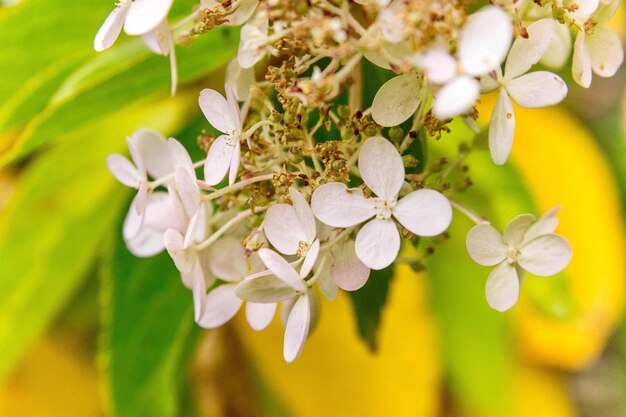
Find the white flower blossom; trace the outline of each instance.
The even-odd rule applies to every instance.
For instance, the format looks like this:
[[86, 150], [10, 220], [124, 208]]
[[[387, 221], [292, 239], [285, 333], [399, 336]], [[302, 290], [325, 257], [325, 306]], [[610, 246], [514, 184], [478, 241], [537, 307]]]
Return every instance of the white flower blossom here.
[[403, 184], [405, 172], [401, 156], [392, 144], [383, 137], [372, 137], [363, 143], [359, 155], [359, 171], [364, 182], [376, 196], [367, 199], [359, 189], [349, 190], [344, 184], [336, 182], [327, 183], [315, 190], [312, 197], [311, 206], [314, 214], [321, 222], [334, 227], [351, 227], [375, 217], [364, 225], [357, 234], [355, 248], [358, 258], [370, 269], [383, 269], [392, 263], [397, 256], [400, 246], [400, 235], [392, 217], [412, 233], [422, 236], [434, 236], [440, 234], [449, 226], [452, 216], [451, 206], [447, 199], [437, 191], [424, 189], [415, 191], [398, 200], [398, 194]]
[[499, 95], [491, 117], [489, 128], [489, 147], [493, 161], [498, 165], [504, 164], [510, 155], [514, 134], [515, 120], [511, 98], [520, 106], [528, 108], [538, 108], [556, 104], [563, 100], [567, 94], [567, 85], [559, 76], [547, 71], [526, 72], [546, 53], [556, 29], [553, 19], [543, 19], [533, 23], [527, 27], [528, 38], [520, 37], [513, 43], [506, 62], [503, 76], [499, 67], [489, 75], [482, 79], [483, 91], [489, 91], [499, 87]]
[[467, 112], [472, 108], [479, 96], [480, 86], [475, 77], [479, 77], [499, 67], [506, 56], [511, 42], [512, 34], [512, 25], [510, 16], [500, 8], [496, 6], [487, 6], [469, 16], [461, 32], [458, 47], [458, 67], [455, 71], [457, 76], [447, 79], [453, 68], [451, 59], [445, 58], [440, 54], [428, 54], [420, 59], [421, 68], [427, 71], [426, 76], [432, 82], [446, 80], [444, 85], [436, 92], [433, 112], [438, 118], [443, 119], [451, 118]]
[[[210, 290], [207, 294], [198, 298], [202, 304], [200, 317], [197, 322], [203, 328], [213, 328], [221, 326], [232, 318], [240, 308], [243, 300], [235, 294], [235, 288], [245, 277], [262, 270], [263, 266], [258, 255], [254, 252], [249, 258], [245, 257], [244, 248], [236, 237], [228, 236], [221, 239], [209, 248], [207, 255], [209, 268], [212, 274], [224, 282]], [[246, 318], [251, 327], [256, 330], [262, 330], [270, 323], [275, 314], [276, 304], [268, 303], [255, 303], [247, 302], [246, 307]]]
[[232, 185], [235, 181], [240, 163], [240, 141], [242, 134], [242, 120], [238, 104], [234, 92], [229, 85], [226, 85], [226, 99], [215, 90], [207, 89], [202, 90], [199, 97], [199, 105], [206, 118], [213, 127], [224, 134], [219, 136], [210, 147], [204, 168], [205, 182], [210, 185], [217, 185], [229, 171], [229, 185]]
[[490, 306], [499, 311], [505, 311], [512, 307], [518, 299], [520, 283], [524, 270], [539, 276], [547, 276], [555, 274], [565, 268], [571, 259], [572, 253], [571, 247], [568, 241], [559, 235], [553, 233], [557, 225], [556, 215], [559, 208], [554, 208], [538, 220], [530, 214], [523, 214], [513, 219], [506, 227], [503, 235], [490, 225], [486, 223], [480, 224], [472, 228], [467, 236], [466, 245], [469, 254], [474, 261], [484, 266], [496, 266], [490, 274], [486, 286], [486, 297]]
[[237, 287], [235, 292], [238, 297], [253, 303], [274, 303], [286, 301], [293, 302], [293, 306], [290, 310], [286, 321], [283, 353], [286, 361], [291, 363], [300, 354], [309, 333], [312, 317], [316, 315], [316, 311], [312, 311], [317, 304], [314, 300], [314, 295], [298, 272], [283, 258], [271, 249], [262, 248], [258, 253], [263, 263], [272, 275], [265, 275], [244, 279]]
[[238, 51], [238, 62], [242, 68], [252, 68], [257, 62], [261, 60], [268, 50], [268, 42], [269, 20], [267, 15], [264, 11], [260, 11], [247, 23], [241, 29], [240, 41]]

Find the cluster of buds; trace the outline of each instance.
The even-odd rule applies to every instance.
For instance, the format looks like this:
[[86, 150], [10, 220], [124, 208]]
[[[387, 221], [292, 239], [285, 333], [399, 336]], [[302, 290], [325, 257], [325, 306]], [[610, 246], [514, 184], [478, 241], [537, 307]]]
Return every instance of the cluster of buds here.
[[[467, 2], [407, 0], [311, 1], [203, 0], [191, 14], [170, 27], [166, 18], [173, 0], [121, 1], [96, 35], [95, 46], [99, 51], [112, 45], [123, 27], [129, 35], [141, 35], [152, 50], [171, 57], [174, 72], [174, 40], [185, 43], [218, 25], [242, 25], [238, 55], [227, 65], [225, 96], [209, 88], [199, 92], [199, 106], [210, 125], [222, 135], [204, 142], [207, 158], [193, 163], [186, 149], [176, 140], [145, 129], [133, 133], [127, 140], [132, 162], [120, 155], [110, 155], [107, 166], [119, 181], [138, 190], [124, 224], [124, 237], [129, 249], [138, 256], [152, 256], [166, 249], [193, 295], [196, 323], [210, 329], [228, 322], [246, 301], [246, 317], [251, 327], [260, 331], [271, 322], [279, 304], [285, 329], [284, 356], [289, 363], [298, 356], [317, 317], [319, 293], [333, 301], [340, 290], [356, 291], [366, 284], [371, 270], [380, 270], [397, 261], [402, 242], [418, 237], [436, 240], [451, 224], [453, 207], [477, 223], [466, 238], [469, 255], [481, 265], [497, 265], [487, 281], [487, 301], [493, 308], [504, 312], [516, 303], [523, 271], [544, 276], [563, 270], [571, 258], [571, 248], [566, 239], [554, 234], [556, 209], [538, 220], [528, 213], [514, 218], [501, 236], [491, 225], [454, 199], [454, 193], [465, 192], [472, 184], [463, 161], [478, 145], [464, 144], [459, 150], [459, 159], [450, 163], [442, 158], [427, 165], [428, 150], [417, 156], [411, 150], [429, 134], [441, 134], [457, 116], [478, 133], [475, 106], [482, 92], [500, 91], [488, 129], [488, 146], [495, 165], [505, 164], [511, 151], [515, 122], [512, 101], [523, 107], [542, 107], [559, 103], [567, 94], [567, 84], [557, 75], [546, 70], [530, 71], [537, 63], [557, 71], [567, 63], [573, 47], [572, 74], [575, 81], [588, 88], [592, 75], [613, 76], [624, 58], [618, 36], [601, 26], [615, 13], [619, 0], [570, 2], [525, 0], [489, 5], [470, 13]], [[362, 59], [394, 75], [380, 87], [371, 103], [362, 103]], [[453, 187], [448, 180], [454, 170], [460, 179]], [[202, 167], [203, 178], [199, 179], [195, 170]]]

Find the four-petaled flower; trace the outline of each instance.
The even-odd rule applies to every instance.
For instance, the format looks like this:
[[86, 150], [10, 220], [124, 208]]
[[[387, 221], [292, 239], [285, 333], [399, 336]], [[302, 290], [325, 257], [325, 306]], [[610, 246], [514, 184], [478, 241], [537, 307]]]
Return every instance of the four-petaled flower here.
[[383, 137], [371, 137], [363, 143], [359, 155], [358, 167], [363, 181], [376, 196], [367, 199], [360, 190], [347, 188], [344, 184], [337, 182], [328, 183], [316, 189], [312, 196], [311, 207], [316, 217], [327, 225], [344, 228], [354, 226], [375, 217], [361, 228], [356, 237], [355, 248], [358, 258], [371, 269], [382, 269], [394, 262], [400, 248], [400, 237], [397, 227], [392, 218], [396, 219], [400, 224], [413, 233], [420, 236], [435, 236], [446, 230], [452, 218], [452, 210], [449, 202], [440, 192], [424, 189], [415, 191], [398, 200], [398, 195], [404, 182], [405, 172], [401, 156], [394, 146]]
[[524, 270], [539, 276], [547, 276], [555, 274], [565, 268], [571, 259], [572, 251], [569, 242], [561, 236], [553, 233], [558, 223], [556, 216], [559, 208], [554, 208], [538, 220], [530, 214], [523, 214], [513, 219], [507, 226], [502, 236], [497, 230], [487, 223], [477, 225], [471, 229], [467, 236], [466, 246], [470, 256], [477, 263], [484, 266], [496, 266], [490, 274], [486, 286], [486, 297], [490, 306], [499, 311], [506, 311], [516, 303], [519, 295], [520, 282], [523, 276]]

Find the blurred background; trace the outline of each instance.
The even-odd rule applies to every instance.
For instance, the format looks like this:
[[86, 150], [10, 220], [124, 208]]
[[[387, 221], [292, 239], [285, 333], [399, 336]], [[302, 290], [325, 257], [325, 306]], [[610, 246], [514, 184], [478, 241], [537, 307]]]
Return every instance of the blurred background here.
[[[428, 273], [399, 266], [387, 283], [368, 283], [365, 293], [382, 302], [369, 326], [370, 340], [365, 344], [353, 315], [361, 307], [343, 293], [335, 302], [323, 301], [321, 321], [296, 362], [288, 366], [282, 359], [282, 329], [277, 321], [260, 334], [248, 329], [241, 317], [218, 330], [202, 331], [193, 322], [191, 297], [167, 255], [137, 260], [126, 249], [119, 233], [132, 193], [113, 179], [104, 165], [107, 154], [125, 151], [125, 137], [141, 126], [178, 138], [201, 159], [195, 137], [208, 126], [197, 105], [197, 93], [204, 87], [222, 88], [224, 66], [235, 53], [239, 36], [234, 30], [214, 30], [189, 47], [177, 48], [181, 84], [177, 96], [169, 97], [169, 60], [150, 54], [141, 41], [123, 36], [112, 49], [97, 55], [92, 48], [93, 36], [114, 5], [112, 1], [0, 0], [0, 383], [0, 417], [48, 417], [293, 416], [626, 417], [626, 327], [624, 317], [626, 266], [626, 137], [624, 131], [624, 69], [611, 79], [594, 78], [591, 89], [583, 90], [570, 82], [570, 95], [562, 105], [547, 109], [516, 109], [517, 127], [511, 162], [500, 169], [492, 165], [486, 152], [473, 153], [467, 161], [474, 184], [464, 197], [500, 229], [515, 215], [526, 211], [538, 215], [561, 204], [559, 232], [571, 241], [575, 258], [564, 272], [549, 278], [526, 276], [519, 304], [504, 315], [488, 308], [483, 289], [489, 269], [474, 265], [465, 251], [464, 236], [472, 225], [457, 214], [447, 241], [428, 260]], [[443, 153], [472, 138], [464, 128], [456, 127], [439, 142]], [[190, 0], [176, 0], [171, 16], [183, 16], [195, 3]], [[485, 124], [494, 99], [486, 96], [479, 111]], [[624, 14], [620, 11], [611, 25], [623, 38]]]

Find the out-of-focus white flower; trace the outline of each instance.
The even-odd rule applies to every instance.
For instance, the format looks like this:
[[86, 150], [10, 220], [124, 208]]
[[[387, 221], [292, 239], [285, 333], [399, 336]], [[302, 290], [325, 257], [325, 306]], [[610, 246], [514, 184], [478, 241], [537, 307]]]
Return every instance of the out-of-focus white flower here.
[[224, 134], [220, 136], [214, 141], [209, 150], [204, 168], [205, 182], [210, 185], [217, 185], [229, 171], [229, 185], [233, 184], [236, 178], [240, 162], [240, 141], [242, 133], [242, 121], [238, 103], [233, 90], [230, 86], [226, 84], [226, 99], [215, 90], [207, 89], [202, 90], [199, 97], [199, 105], [206, 118], [213, 127]]
[[[213, 328], [221, 326], [232, 318], [240, 308], [243, 301], [235, 293], [235, 288], [245, 277], [262, 270], [263, 266], [257, 254], [253, 253], [249, 258], [245, 257], [244, 248], [237, 238], [230, 236], [221, 239], [210, 247], [207, 254], [209, 269], [214, 276], [226, 282], [212, 289], [208, 293], [198, 299], [204, 304], [200, 309], [202, 312], [197, 323], [204, 328]], [[270, 323], [275, 314], [276, 304], [268, 303], [255, 303], [247, 302], [246, 307], [246, 318], [251, 327], [256, 330], [262, 330]]]
[[237, 100], [240, 101], [244, 101], [249, 97], [251, 88], [255, 81], [254, 70], [253, 68], [241, 68], [236, 57], [229, 62], [226, 69], [225, 82], [233, 91]]
[[[576, 3], [580, 7], [569, 15], [579, 28], [574, 44], [574, 50], [572, 60], [572, 77], [580, 85], [586, 88], [590, 86], [592, 79], [592, 72], [604, 78], [613, 76], [622, 63], [624, 57], [622, 45], [618, 35], [610, 30], [601, 27], [615, 14], [619, 1], [611, 1], [601, 4], [596, 0], [582, 0]], [[592, 20], [595, 24], [590, 31], [587, 25]]]
[[250, 68], [263, 58], [268, 49], [268, 42], [269, 20], [267, 15], [264, 11], [260, 11], [247, 23], [241, 28], [240, 41], [238, 51], [238, 62], [242, 68]]
[[300, 275], [285, 259], [271, 249], [264, 248], [259, 250], [259, 256], [266, 267], [272, 275], [267, 275], [244, 279], [237, 287], [235, 291], [237, 296], [249, 302], [258, 303], [275, 303], [285, 301], [295, 301], [286, 321], [284, 343], [284, 357], [287, 362], [292, 362], [301, 352], [308, 335], [311, 323], [311, 319], [316, 313], [311, 310], [317, 304], [312, 301], [314, 295]]
[[528, 108], [538, 108], [556, 104], [563, 100], [567, 94], [567, 85], [559, 76], [547, 71], [540, 71], [525, 73], [546, 53], [555, 32], [555, 22], [551, 19], [543, 19], [533, 23], [527, 27], [528, 38], [520, 37], [513, 43], [506, 61], [504, 76], [501, 72], [499, 67], [489, 75], [483, 77], [483, 91], [490, 91], [499, 87], [499, 96], [491, 117], [489, 129], [489, 147], [492, 159], [497, 165], [503, 165], [507, 160], [511, 151], [514, 133], [515, 120], [511, 98], [520, 106]]
[[148, 174], [154, 178], [159, 178], [172, 172], [171, 158], [165, 137], [156, 132], [146, 129], [138, 129], [126, 140], [133, 163], [120, 154], [112, 154], [108, 156], [106, 161], [108, 169], [118, 181], [127, 186], [138, 189], [138, 193], [132, 204], [137, 213], [141, 215], [145, 209], [149, 189], [148, 184]]
[[370, 269], [364, 263], [360, 261], [356, 254], [354, 240], [351, 239], [337, 245], [332, 252], [332, 258], [329, 269], [329, 274], [334, 284], [340, 288], [347, 291], [355, 291], [361, 288], [368, 280], [370, 273]]
[[463, 28], [459, 39], [458, 50], [458, 65], [456, 77], [448, 78], [451, 71], [451, 61], [439, 52], [425, 55], [418, 60], [420, 66], [426, 73], [427, 78], [432, 82], [445, 80], [445, 84], [436, 92], [433, 112], [438, 118], [443, 119], [454, 117], [469, 111], [479, 97], [480, 87], [475, 77], [479, 77], [495, 69], [500, 66], [507, 54], [511, 41], [513, 29], [510, 16], [497, 6], [487, 6], [469, 16]]
[[415, 191], [398, 200], [398, 194], [404, 181], [405, 172], [401, 156], [393, 145], [383, 137], [371, 137], [363, 143], [360, 151], [358, 164], [361, 176], [364, 182], [377, 197], [366, 198], [359, 189], [348, 189], [344, 184], [336, 182], [327, 183], [316, 189], [312, 197], [311, 206], [314, 214], [321, 222], [334, 227], [351, 227], [375, 217], [364, 225], [356, 235], [355, 250], [358, 257], [370, 269], [383, 269], [392, 263], [397, 256], [400, 246], [400, 235], [392, 217], [412, 233], [422, 236], [434, 236], [440, 234], [449, 226], [452, 216], [451, 206], [447, 199], [437, 191], [424, 189]]
[[556, 228], [558, 208], [554, 208], [538, 220], [530, 214], [523, 214], [513, 219], [506, 227], [503, 235], [490, 225], [486, 223], [480, 224], [472, 228], [467, 236], [466, 245], [469, 254], [474, 261], [484, 266], [496, 266], [490, 274], [486, 286], [486, 297], [490, 306], [499, 311], [505, 311], [512, 307], [518, 299], [520, 283], [524, 270], [539, 276], [547, 276], [555, 274], [565, 268], [571, 259], [572, 253], [571, 247], [568, 241], [559, 235], [553, 233]]
[[129, 35], [145, 35], [157, 29], [165, 20], [174, 0], [121, 0], [115, 8], [105, 20], [103, 24], [97, 33], [94, 40], [94, 47], [96, 51], [101, 51], [112, 46], [117, 39], [123, 27], [125, 32]]
[[269, 242], [280, 252], [286, 255], [296, 255], [304, 259], [300, 272], [301, 277], [307, 276], [312, 269], [317, 259], [320, 248], [320, 241], [316, 237], [316, 227], [315, 218], [307, 201], [295, 188], [290, 187], [289, 192], [293, 206], [286, 204], [274, 204], [268, 210], [264, 219], [264, 231]]

